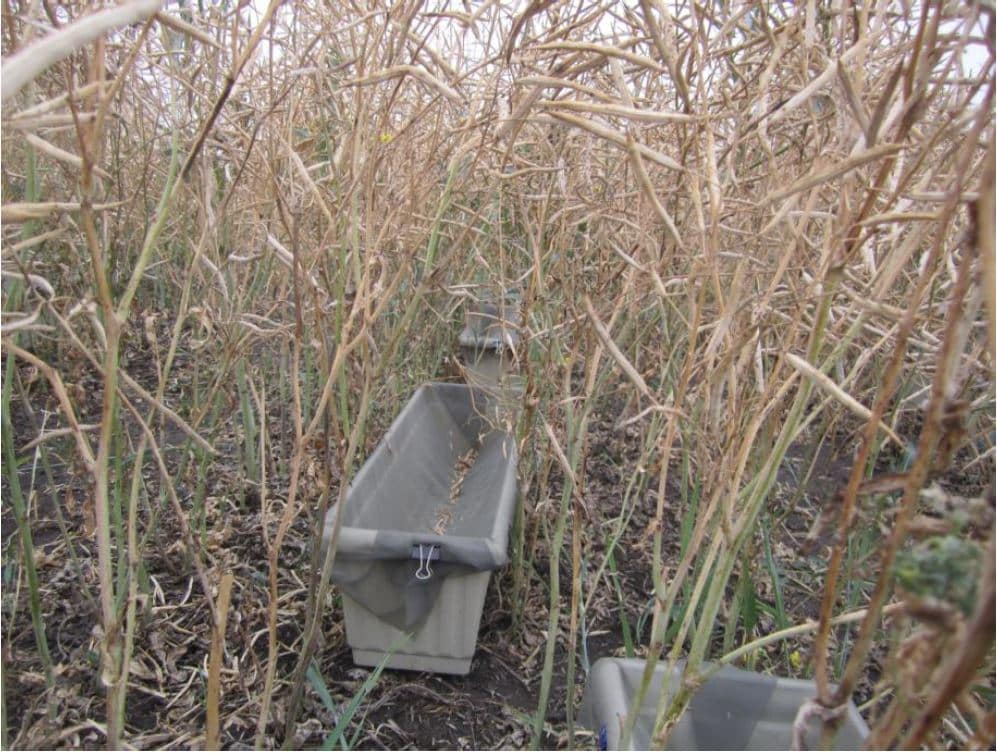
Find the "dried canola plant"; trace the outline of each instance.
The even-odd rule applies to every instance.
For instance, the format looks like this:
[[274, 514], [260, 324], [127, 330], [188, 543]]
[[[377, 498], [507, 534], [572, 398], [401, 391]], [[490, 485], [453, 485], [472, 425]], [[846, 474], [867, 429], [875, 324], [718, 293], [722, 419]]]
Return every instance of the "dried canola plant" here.
[[[836, 710], [855, 693], [870, 724], [872, 748], [994, 745], [994, 10], [991, 2], [807, 3], [588, 2], [168, 4], [131, 0], [118, 4], [5, 3], [2, 11], [3, 539], [3, 747], [295, 747], [329, 676], [323, 651], [340, 629], [329, 578], [335, 545], [320, 562], [313, 532], [413, 388], [451, 366], [458, 312], [477, 299], [519, 290], [524, 324], [516, 361], [525, 385], [516, 431], [522, 492], [509, 570], [499, 585], [509, 643], [523, 650], [530, 705], [496, 746], [585, 747], [573, 718], [588, 662], [590, 626], [611, 614], [628, 652], [647, 658], [641, 698], [656, 664], [686, 658], [683, 691], [658, 700], [653, 742], [660, 746], [712, 660], [816, 679], [819, 695], [800, 712], [836, 724]], [[352, 719], [375, 695], [376, 672], [319, 732], [328, 743], [377, 745], [393, 729]], [[609, 504], [595, 472], [614, 437], [624, 444]], [[620, 560], [633, 562], [648, 587], [621, 586]], [[839, 459], [836, 483], [813, 486], [829, 456]]]

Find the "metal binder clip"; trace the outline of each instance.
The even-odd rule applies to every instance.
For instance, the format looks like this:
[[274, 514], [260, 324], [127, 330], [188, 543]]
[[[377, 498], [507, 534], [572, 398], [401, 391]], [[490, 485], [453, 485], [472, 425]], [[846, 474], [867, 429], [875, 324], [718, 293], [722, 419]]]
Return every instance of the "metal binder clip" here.
[[427, 580], [433, 576], [430, 567], [431, 560], [439, 558], [438, 546], [433, 544], [425, 545], [419, 543], [418, 548], [419, 567], [415, 573], [415, 577], [420, 580]]

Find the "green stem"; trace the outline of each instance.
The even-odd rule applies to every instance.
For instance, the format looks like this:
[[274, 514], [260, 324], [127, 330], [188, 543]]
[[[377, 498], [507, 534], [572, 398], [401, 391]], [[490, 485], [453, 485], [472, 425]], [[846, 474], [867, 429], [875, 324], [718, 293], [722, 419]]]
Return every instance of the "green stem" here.
[[[554, 654], [559, 630], [560, 602], [559, 573], [559, 561], [570, 505], [572, 486], [570, 480], [565, 478], [560, 512], [558, 517], [550, 550], [549, 567], [549, 608], [548, 633], [537, 709], [534, 719], [534, 726], [530, 746], [534, 750], [540, 750], [542, 732], [548, 706], [553, 674]], [[571, 703], [571, 699], [566, 699], [566, 703]]]
[[426, 255], [422, 270], [421, 280], [417, 286], [400, 320], [395, 327], [388, 345], [380, 359], [378, 376], [393, 363], [394, 354], [403, 335], [411, 335], [411, 323], [429, 286], [429, 280], [433, 273], [440, 240], [440, 231], [444, 214], [450, 206], [452, 191], [460, 167], [455, 159], [451, 164], [445, 187], [438, 206], [426, 251]]
[[8, 356], [3, 386], [2, 432], [4, 457], [8, 482], [21, 544], [23, 566], [25, 571], [29, 593], [29, 605], [34, 633], [44, 671], [46, 686], [51, 689], [54, 683], [52, 666], [41, 609], [39, 586], [32, 537], [19, 478], [12, 424], [10, 418], [10, 398], [12, 386], [14, 359]]
[[256, 427], [255, 416], [246, 381], [246, 371], [244, 362], [240, 361], [236, 368], [236, 379], [240, 405], [240, 410], [243, 426], [245, 467], [247, 478], [252, 484], [258, 484], [260, 480], [260, 475], [256, 460]]
[[121, 321], [127, 320], [132, 300], [140, 284], [166, 220], [169, 214], [170, 204], [174, 191], [179, 163], [178, 131], [174, 129], [171, 142], [171, 157], [166, 184], [157, 207], [155, 218], [148, 230], [127, 287], [117, 305], [116, 314]]
[[[767, 458], [761, 472], [737, 496], [745, 499], [743, 511], [737, 522], [735, 538], [714, 569], [713, 562], [719, 554], [719, 539], [714, 541], [701, 570], [697, 591], [705, 584], [707, 579], [712, 579], [702, 609], [701, 624], [714, 625], [735, 562], [746, 541], [753, 535], [756, 522], [775, 480], [780, 465], [791, 442], [795, 436], [810, 396], [813, 384], [805, 380], [800, 388], [772, 451]], [[681, 687], [669, 704], [665, 692], [659, 699], [653, 739], [656, 743], [664, 743], [662, 735], [668, 724], [684, 710], [700, 677], [699, 669], [712, 638], [712, 632], [700, 630], [694, 635], [688, 656]], [[825, 277], [824, 293], [808, 351], [808, 359], [813, 363], [820, 350], [830, 308], [839, 275], [834, 270]], [[682, 630], [675, 645], [680, 646], [686, 634]]]

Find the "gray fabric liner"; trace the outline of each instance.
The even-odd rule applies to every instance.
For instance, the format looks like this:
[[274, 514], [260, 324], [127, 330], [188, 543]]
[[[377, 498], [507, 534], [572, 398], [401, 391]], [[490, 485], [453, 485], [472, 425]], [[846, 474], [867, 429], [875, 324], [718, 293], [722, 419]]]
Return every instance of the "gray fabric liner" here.
[[[438, 598], [443, 581], [449, 577], [500, 568], [507, 563], [508, 535], [516, 500], [516, 445], [510, 434], [492, 428], [484, 417], [492, 405], [485, 393], [463, 385], [429, 383], [418, 389], [357, 475], [346, 498], [332, 580], [350, 596], [382, 620], [401, 630], [415, 630], [421, 625]], [[456, 463], [473, 447], [478, 449], [477, 459], [466, 474], [445, 535], [433, 533], [440, 508], [449, 504]], [[439, 546], [439, 558], [431, 562], [432, 577], [421, 581], [414, 576], [420, 562], [412, 557], [419, 544]], [[336, 506], [326, 516], [323, 544], [327, 545], [334, 529]]]

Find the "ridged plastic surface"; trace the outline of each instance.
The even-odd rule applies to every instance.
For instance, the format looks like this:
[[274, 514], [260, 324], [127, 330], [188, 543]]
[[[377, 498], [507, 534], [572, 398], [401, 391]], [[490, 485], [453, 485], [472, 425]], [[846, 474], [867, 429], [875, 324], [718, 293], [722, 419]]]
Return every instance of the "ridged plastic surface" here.
[[[702, 685], [693, 696], [687, 710], [679, 719], [668, 738], [666, 750], [785, 750], [790, 748], [794, 721], [800, 706], [817, 694], [814, 681], [775, 677], [728, 667], [722, 668]], [[604, 658], [595, 663], [589, 676], [579, 718], [580, 723], [594, 732], [602, 750], [620, 750], [622, 726], [640, 683], [645, 664], [644, 659], [624, 659]], [[659, 693], [664, 685], [670, 697], [680, 680], [684, 662], [679, 662], [671, 675], [666, 674], [667, 664], [661, 661], [656, 668], [653, 682], [638, 713], [630, 750], [649, 749]], [[831, 747], [837, 750], [860, 749], [869, 730], [854, 705], [850, 702]], [[820, 726], [813, 720], [808, 726], [807, 744], [813, 748], [820, 740]]]
[[[485, 597], [491, 573], [486, 571], [467, 575], [449, 577], [444, 581], [439, 598], [429, 614], [424, 625], [416, 632], [412, 640], [391, 656], [385, 667], [391, 668], [464, 675], [469, 672], [476, 644]], [[375, 666], [383, 659], [386, 647], [392, 646], [402, 637], [403, 633], [380, 619], [350, 597], [344, 596], [343, 600], [348, 643], [353, 650], [355, 663], [365, 666]]]

